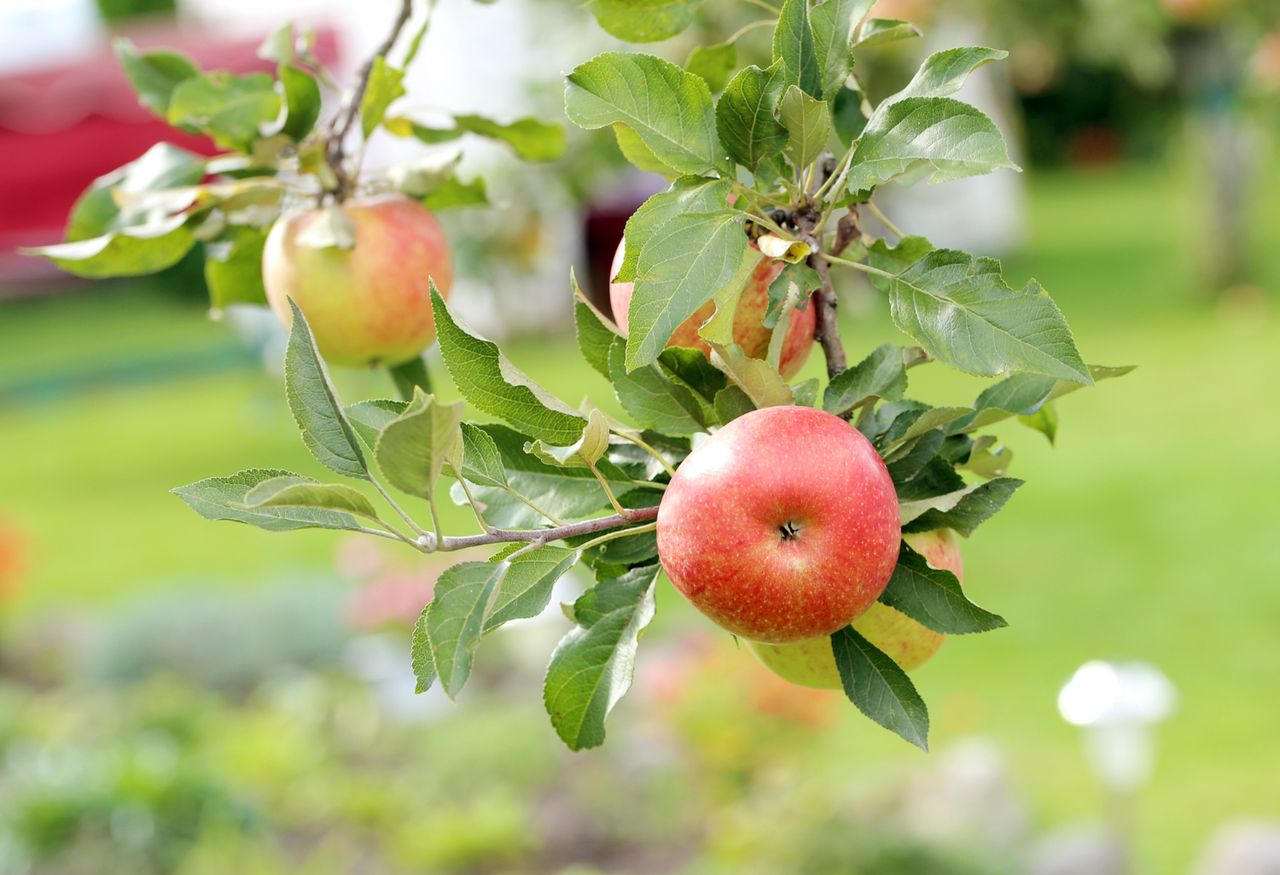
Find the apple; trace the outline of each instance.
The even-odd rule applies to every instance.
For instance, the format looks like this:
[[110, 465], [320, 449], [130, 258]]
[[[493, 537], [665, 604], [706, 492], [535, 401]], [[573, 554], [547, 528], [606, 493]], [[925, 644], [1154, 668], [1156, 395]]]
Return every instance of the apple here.
[[[748, 357], [762, 359], [767, 356], [772, 330], [762, 325], [768, 306], [768, 292], [771, 285], [787, 264], [762, 256], [749, 277], [734, 314], [733, 338]], [[796, 309], [791, 312], [779, 360], [781, 374], [787, 378], [794, 376], [803, 366], [813, 346], [816, 311], [811, 304], [802, 310]], [[715, 312], [715, 302], [707, 302], [676, 329], [666, 346], [698, 349], [709, 355], [710, 347], [697, 331]], [[610, 301], [615, 320], [624, 335], [628, 332], [629, 308], [634, 288], [634, 282], [610, 282]], [[610, 273], [611, 278], [619, 274], [625, 255], [625, 240], [617, 246]]]
[[[852, 627], [906, 671], [916, 669], [934, 655], [942, 644], [946, 636], [924, 626], [892, 607], [876, 602], [864, 613], [853, 620]], [[829, 638], [822, 637], [796, 643], [780, 645], [750, 642], [750, 647], [763, 664], [781, 677], [801, 686], [825, 689], [838, 689], [842, 686]], [[933, 567], [950, 571], [963, 580], [963, 565], [957, 538], [950, 529], [941, 529], [928, 532], [904, 534], [903, 540]]]
[[660, 562], [675, 587], [700, 611], [729, 632], [757, 642], [786, 643], [828, 635], [848, 624], [876, 601], [896, 566], [901, 535], [896, 492], [882, 460], [869, 441], [848, 422], [823, 411], [796, 405], [755, 410], [734, 420], [696, 447], [680, 466], [663, 494], [657, 518], [657, 543]]
[[447, 296], [453, 276], [447, 243], [436, 219], [420, 203], [399, 195], [364, 200], [351, 199], [340, 205], [353, 231], [353, 248], [308, 246], [307, 232], [314, 233], [318, 222], [332, 221], [323, 209], [293, 210], [278, 218], [268, 235], [263, 254], [263, 278], [269, 304], [287, 328], [291, 323], [290, 297], [305, 314], [321, 354], [331, 363], [347, 365], [397, 365], [418, 356], [436, 337], [427, 279], [433, 278], [442, 295]]

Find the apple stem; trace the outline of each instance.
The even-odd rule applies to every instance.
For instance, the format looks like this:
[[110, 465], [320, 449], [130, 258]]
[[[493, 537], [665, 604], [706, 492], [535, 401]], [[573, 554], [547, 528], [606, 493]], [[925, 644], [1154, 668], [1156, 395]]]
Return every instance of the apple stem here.
[[356, 182], [345, 166], [346, 156], [344, 142], [358, 114], [377, 57], [385, 57], [393, 47], [412, 14], [412, 0], [402, 0], [399, 12], [387, 37], [359, 69], [356, 87], [345, 97], [341, 108], [333, 118], [329, 126], [326, 148], [326, 161], [332, 170], [337, 182], [335, 196], [340, 200], [350, 194]]

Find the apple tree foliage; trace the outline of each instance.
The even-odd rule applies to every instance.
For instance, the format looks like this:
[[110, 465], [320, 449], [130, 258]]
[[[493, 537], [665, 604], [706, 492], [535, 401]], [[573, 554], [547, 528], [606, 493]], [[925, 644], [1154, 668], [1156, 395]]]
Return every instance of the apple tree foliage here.
[[[1006, 53], [965, 46], [933, 54], [898, 92], [872, 106], [858, 79], [856, 60], [863, 47], [918, 35], [909, 24], [869, 18], [874, 0], [785, 0], [775, 19], [769, 65], [739, 66], [733, 42], [696, 48], [685, 67], [643, 52], [606, 52], [582, 63], [565, 76], [565, 114], [584, 130], [608, 129], [633, 165], [668, 177], [670, 187], [645, 201], [625, 226], [626, 255], [618, 280], [635, 282], [626, 337], [573, 286], [578, 347], [585, 361], [608, 381], [628, 419], [616, 421], [589, 403], [574, 408], [531, 381], [497, 347], [460, 324], [430, 285], [442, 359], [463, 400], [446, 403], [407, 379], [403, 399], [341, 402], [297, 306], [286, 355], [286, 398], [308, 449], [340, 479], [328, 484], [279, 469], [257, 467], [174, 490], [200, 516], [279, 530], [322, 528], [362, 532], [426, 552], [497, 548], [444, 570], [412, 633], [412, 663], [420, 692], [435, 684], [455, 698], [469, 680], [482, 638], [508, 622], [546, 610], [556, 580], [578, 566], [596, 583], [564, 611], [572, 625], [549, 658], [543, 699], [556, 733], [574, 750], [603, 744], [606, 716], [632, 683], [636, 646], [654, 617], [660, 574], [653, 523], [666, 485], [699, 436], [759, 407], [794, 404], [815, 406], [846, 419], [874, 443], [896, 484], [904, 532], [949, 528], [967, 538], [1023, 485], [1007, 474], [1012, 454], [992, 429], [1015, 420], [1054, 440], [1061, 396], [1128, 370], [1086, 364], [1059, 308], [1039, 284], [1013, 285], [994, 259], [941, 248], [897, 230], [874, 203], [882, 185], [938, 182], [1015, 168], [992, 119], [954, 96], [971, 73]], [[209, 160], [163, 145], [94, 185], [76, 206], [65, 243], [42, 251], [66, 269], [89, 277], [159, 270], [203, 240], [214, 305], [263, 299], [257, 257], [282, 200], [302, 192], [339, 202], [356, 185], [394, 185], [436, 208], [483, 199], [483, 183], [460, 181], [448, 162], [405, 168], [388, 180], [369, 180], [330, 158], [346, 127], [318, 125], [323, 78], [304, 40], [285, 29], [263, 49], [279, 65], [277, 76], [204, 73], [176, 54], [118, 49], [144, 104], [182, 128], [209, 134], [230, 153]], [[527, 160], [553, 159], [564, 146], [559, 128], [531, 118], [504, 125], [472, 114], [437, 127], [390, 113], [421, 30], [398, 67], [387, 59], [402, 22], [367, 69], [357, 115], [364, 138], [380, 128], [435, 144], [469, 133], [504, 140]], [[769, 327], [797, 308], [816, 307], [816, 338], [826, 358], [826, 379], [788, 384], [778, 372], [782, 330], [763, 359], [748, 358], [732, 339], [733, 308], [760, 252], [788, 263], [770, 290]], [[929, 711], [905, 671], [848, 627], [831, 638], [845, 693], [870, 719], [925, 748]], [[938, 633], [967, 634], [999, 629], [1005, 620], [968, 600], [955, 577], [905, 547], [881, 600]], [[833, 269], [864, 273], [912, 346], [885, 344], [847, 359], [838, 328]], [[609, 34], [634, 44], [666, 40], [690, 24], [699, 0], [591, 0], [585, 6]], [[910, 397], [910, 371], [933, 362], [993, 380], [969, 405], [936, 407]], [[443, 480], [453, 501], [474, 509], [479, 534], [442, 533], [434, 503]], [[666, 346], [676, 328], [712, 300], [716, 313], [699, 329], [712, 354]], [[431, 520], [420, 521], [402, 507], [398, 494], [427, 500]], [[861, 224], [870, 212], [889, 233], [878, 237]]]

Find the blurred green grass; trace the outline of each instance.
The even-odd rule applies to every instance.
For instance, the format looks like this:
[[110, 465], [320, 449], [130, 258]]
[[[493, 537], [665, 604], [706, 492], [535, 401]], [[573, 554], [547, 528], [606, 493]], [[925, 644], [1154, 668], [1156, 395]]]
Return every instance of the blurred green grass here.
[[[1043, 825], [1096, 816], [1105, 801], [1086, 771], [1074, 732], [1055, 715], [1055, 690], [1076, 666], [1090, 658], [1147, 659], [1169, 674], [1183, 696], [1178, 714], [1161, 732], [1161, 761], [1138, 820], [1142, 855], [1149, 872], [1180, 873], [1216, 823], [1231, 816], [1280, 816], [1274, 776], [1280, 773], [1280, 711], [1273, 700], [1280, 671], [1280, 538], [1275, 537], [1274, 491], [1280, 482], [1274, 378], [1280, 371], [1280, 186], [1274, 171], [1259, 183], [1256, 250], [1265, 292], [1212, 302], [1197, 292], [1197, 193], [1182, 167], [1123, 168], [1031, 178], [1031, 231], [1026, 250], [1005, 264], [1012, 283], [1036, 275], [1069, 315], [1088, 361], [1141, 366], [1135, 374], [1062, 401], [1063, 426], [1056, 450], [1031, 431], [1007, 427], [1003, 433], [1016, 452], [1013, 473], [1029, 481], [1011, 507], [966, 545], [967, 584], [976, 601], [1005, 614], [1012, 627], [989, 636], [951, 641], [917, 679], [934, 710], [934, 748], [975, 732], [992, 737], [1010, 753], [1017, 782]], [[0, 411], [0, 514], [22, 528], [30, 542], [29, 573], [13, 611], [21, 619], [63, 607], [87, 613], [127, 596], [216, 581], [250, 587], [282, 570], [330, 565], [336, 538], [320, 531], [280, 535], [199, 520], [166, 491], [175, 485], [252, 466], [271, 464], [325, 477], [298, 441], [277, 380], [254, 369], [239, 369], [194, 378], [60, 395]], [[0, 385], [43, 372], [142, 355], [211, 353], [228, 348], [226, 329], [153, 288], [116, 285], [64, 299], [5, 305], [0, 312]], [[851, 713], [846, 724], [801, 756], [822, 759], [833, 780], [855, 780], [917, 760], [916, 753]], [[573, 403], [585, 392], [607, 407], [608, 389], [565, 340], [515, 343], [510, 356], [538, 380]], [[980, 384], [936, 367], [913, 373], [913, 395], [938, 403], [969, 401]], [[882, 311], [853, 296], [845, 316], [854, 355], [892, 334]], [[340, 385], [349, 400], [390, 392], [371, 375], [343, 374]], [[445, 515], [450, 529], [468, 525], [467, 513], [455, 508]], [[661, 606], [668, 615], [683, 608], [666, 592]]]

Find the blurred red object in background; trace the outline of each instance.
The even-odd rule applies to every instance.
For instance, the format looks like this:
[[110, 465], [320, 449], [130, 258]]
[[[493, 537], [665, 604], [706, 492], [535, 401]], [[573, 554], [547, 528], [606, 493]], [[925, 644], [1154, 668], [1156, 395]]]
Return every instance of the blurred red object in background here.
[[0, 516], [0, 602], [8, 601], [18, 592], [25, 565], [25, 540], [21, 532], [7, 520]]
[[[105, 37], [97, 51], [76, 61], [0, 77], [0, 205], [0, 279], [35, 279], [55, 275], [58, 270], [44, 260], [17, 255], [16, 247], [58, 242], [74, 201], [93, 180], [140, 156], [156, 142], [165, 141], [207, 155], [217, 151], [209, 138], [191, 135], [168, 126], [140, 105]], [[258, 70], [274, 71], [274, 64], [256, 56], [260, 40], [195, 31], [173, 24], [122, 31], [142, 50], [165, 48], [187, 54], [203, 69], [243, 73]], [[314, 53], [327, 66], [332, 66], [339, 54], [336, 33], [330, 28], [320, 28], [316, 35]]]

